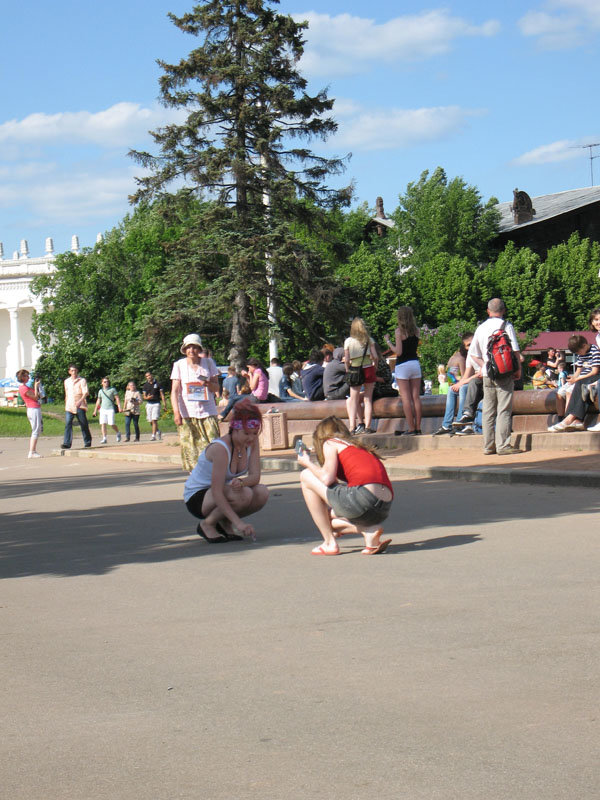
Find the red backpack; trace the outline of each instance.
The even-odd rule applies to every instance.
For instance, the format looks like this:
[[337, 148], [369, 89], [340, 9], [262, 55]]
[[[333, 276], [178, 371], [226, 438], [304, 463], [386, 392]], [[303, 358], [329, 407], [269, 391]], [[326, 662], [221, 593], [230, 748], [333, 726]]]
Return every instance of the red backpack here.
[[489, 337], [487, 352], [488, 356], [487, 369], [488, 378], [494, 379], [511, 374], [518, 370], [519, 364], [518, 358], [511, 345], [509, 337], [505, 330], [506, 321], [503, 320], [501, 327]]

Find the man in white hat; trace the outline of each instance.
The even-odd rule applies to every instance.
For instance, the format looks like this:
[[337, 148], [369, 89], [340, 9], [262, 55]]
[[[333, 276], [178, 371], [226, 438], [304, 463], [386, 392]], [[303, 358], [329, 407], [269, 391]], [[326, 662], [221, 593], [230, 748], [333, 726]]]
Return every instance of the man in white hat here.
[[195, 466], [199, 455], [210, 443], [220, 435], [215, 397], [219, 387], [218, 377], [219, 373], [215, 363], [211, 358], [201, 357], [202, 343], [199, 334], [189, 334], [184, 339], [180, 351], [186, 357], [174, 363], [171, 375], [172, 385], [171, 396], [174, 418], [179, 434], [183, 469], [190, 473]]

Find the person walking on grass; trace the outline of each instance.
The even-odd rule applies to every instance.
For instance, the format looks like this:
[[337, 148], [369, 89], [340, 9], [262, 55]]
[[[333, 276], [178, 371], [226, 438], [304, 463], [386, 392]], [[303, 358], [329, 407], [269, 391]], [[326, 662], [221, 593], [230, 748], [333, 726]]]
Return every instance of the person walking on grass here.
[[24, 403], [31, 428], [31, 434], [29, 447], [28, 458], [41, 458], [42, 456], [37, 451], [37, 441], [43, 430], [43, 426], [39, 392], [40, 388], [40, 380], [36, 379], [32, 388], [26, 386], [31, 374], [25, 369], [20, 369], [16, 376], [20, 384], [18, 391], [20, 396]]
[[77, 417], [80, 425], [84, 442], [84, 447], [89, 448], [92, 444], [92, 439], [87, 418], [87, 399], [89, 391], [86, 379], [80, 376], [77, 365], [71, 363], [68, 368], [69, 376], [64, 382], [65, 398], [65, 428], [62, 449], [70, 449], [72, 442], [72, 427], [74, 418]]
[[116, 440], [118, 444], [121, 440], [121, 434], [115, 422], [115, 413], [121, 413], [122, 410], [119, 396], [116, 389], [110, 386], [110, 379], [106, 376], [102, 380], [93, 414], [94, 418], [99, 412], [100, 418], [100, 424], [102, 435], [101, 444], [107, 444], [107, 428], [110, 426], [116, 433]]

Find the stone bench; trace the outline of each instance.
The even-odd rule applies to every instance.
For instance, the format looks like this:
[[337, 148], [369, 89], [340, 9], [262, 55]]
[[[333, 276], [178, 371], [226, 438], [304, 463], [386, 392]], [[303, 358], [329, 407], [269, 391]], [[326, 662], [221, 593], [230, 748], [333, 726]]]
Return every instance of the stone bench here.
[[[345, 400], [288, 403], [260, 404], [264, 419], [261, 446], [263, 450], [282, 449], [292, 446], [301, 437], [310, 445], [313, 432], [320, 421], [333, 414], [347, 421], [347, 412]], [[554, 390], [515, 391], [513, 402], [513, 432], [518, 433], [544, 432], [556, 419], [556, 394]], [[383, 398], [374, 402], [374, 418], [377, 422], [377, 434], [390, 435], [405, 427], [402, 403], [399, 398]], [[422, 422], [421, 429], [424, 434], [431, 434], [440, 427], [444, 415], [446, 399], [444, 395], [422, 396]], [[595, 411], [587, 416], [588, 427], [596, 421], [597, 415]], [[228, 431], [227, 423], [221, 423], [222, 434]]]
[[[332, 401], [306, 401], [294, 403], [264, 404], [260, 406], [264, 420], [261, 446], [263, 450], [283, 449], [294, 446], [296, 439], [303, 438], [307, 444], [311, 443], [313, 431], [321, 420], [332, 415], [347, 419], [346, 401], [342, 400]], [[513, 402], [513, 432], [518, 433], [544, 432], [556, 419], [556, 394], [554, 390], [515, 391]], [[391, 435], [397, 430], [405, 427], [402, 403], [399, 398], [383, 398], [374, 402], [374, 419], [378, 420], [377, 433]], [[421, 431], [425, 434], [431, 434], [440, 427], [445, 410], [446, 397], [442, 394], [421, 397], [423, 410]], [[597, 416], [596, 412], [587, 416], [588, 425], [594, 424]], [[222, 434], [228, 431], [227, 423], [221, 423]]]

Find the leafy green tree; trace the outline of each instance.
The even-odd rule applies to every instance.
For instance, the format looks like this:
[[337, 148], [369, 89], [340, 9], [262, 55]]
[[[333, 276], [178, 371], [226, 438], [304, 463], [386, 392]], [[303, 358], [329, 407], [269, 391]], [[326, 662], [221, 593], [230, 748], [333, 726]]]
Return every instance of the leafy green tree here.
[[400, 250], [405, 265], [419, 268], [439, 254], [462, 257], [475, 264], [489, 261], [494, 253], [494, 241], [497, 235], [500, 216], [496, 208], [497, 198], [491, 198], [485, 205], [478, 190], [457, 176], [449, 182], [444, 169], [438, 166], [430, 176], [427, 170], [422, 173], [418, 181], [409, 183], [405, 194], [400, 196], [400, 205], [393, 214]]
[[348, 335], [349, 324], [352, 316], [358, 315], [364, 318], [373, 337], [382, 345], [385, 335], [394, 329], [400, 284], [398, 259], [385, 243], [385, 240], [376, 240], [372, 243], [362, 242], [345, 264], [338, 271], [352, 293], [352, 305], [345, 320], [346, 326], [344, 334]]
[[482, 267], [472, 265], [466, 258], [438, 254], [417, 269], [411, 269], [404, 274], [402, 283], [401, 296], [405, 304], [411, 306], [419, 323], [435, 328], [456, 319], [468, 321], [472, 327], [481, 313], [481, 301]]
[[436, 381], [438, 364], [446, 365], [451, 355], [459, 349], [463, 335], [467, 333], [474, 333], [475, 327], [471, 320], [460, 319], [453, 319], [441, 325], [435, 329], [430, 329], [426, 327], [421, 328], [419, 351], [419, 357], [424, 377]]
[[575, 330], [587, 329], [589, 312], [600, 303], [600, 245], [586, 238], [582, 240], [576, 232], [566, 242], [551, 248], [548, 252], [545, 264], [548, 275], [553, 277], [562, 290], [562, 297], [558, 294], [561, 314], [557, 316], [561, 323], [560, 328], [556, 323], [546, 326], [554, 329]]
[[540, 330], [544, 288], [541, 284], [540, 257], [528, 248], [518, 248], [510, 241], [486, 272], [486, 282], [483, 299], [486, 306], [489, 298], [498, 297], [503, 299], [507, 307], [509, 319], [518, 331]]
[[32, 292], [42, 300], [42, 311], [34, 317], [34, 328], [43, 356], [38, 365], [38, 369], [51, 392], [60, 397], [62, 379], [66, 377], [68, 364], [73, 360], [91, 383], [98, 383], [103, 375], [108, 374], [117, 382], [143, 374], [146, 364], [137, 364], [135, 370], [128, 375], [124, 370], [132, 343], [136, 337], [138, 321], [146, 311], [149, 299], [164, 268], [166, 259], [164, 246], [177, 232], [167, 229], [157, 209], [140, 206], [132, 216], [128, 216], [120, 225], [108, 233], [102, 243], [79, 253], [67, 252], [57, 256], [53, 273], [37, 277], [32, 283]]
[[[323, 183], [326, 177], [343, 169], [343, 160], [320, 157], [297, 140], [326, 139], [338, 126], [328, 114], [333, 104], [324, 90], [313, 96], [307, 93], [305, 80], [295, 67], [303, 51], [303, 32], [307, 26], [273, 10], [278, 0], [203, 0], [182, 16], [168, 15], [179, 29], [199, 39], [198, 46], [175, 66], [161, 61], [160, 95], [163, 105], [188, 112], [184, 122], [171, 124], [153, 133], [160, 155], [133, 151], [132, 155], [149, 173], [139, 180], [134, 202], [163, 195], [178, 181], [185, 182], [184, 192], [197, 195], [204, 193], [214, 201], [196, 221], [202, 231], [211, 230], [222, 270], [218, 280], [205, 282], [205, 291], [214, 307], [227, 307], [230, 324], [230, 360], [240, 364], [245, 360], [249, 338], [256, 325], [267, 326], [264, 307], [267, 296], [278, 304], [287, 303], [316, 329], [332, 298], [326, 286], [336, 291], [316, 252], [300, 244], [291, 227], [292, 221], [313, 222], [320, 208], [349, 201], [350, 191], [336, 192]], [[185, 269], [193, 255], [180, 253], [180, 271], [172, 276], [175, 281], [186, 281]], [[266, 278], [266, 253], [273, 280]], [[291, 298], [286, 294], [289, 286], [295, 287]]]

